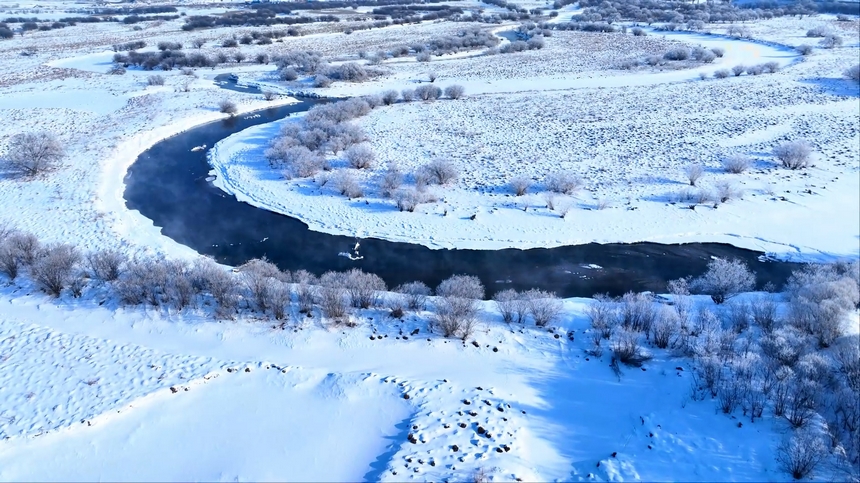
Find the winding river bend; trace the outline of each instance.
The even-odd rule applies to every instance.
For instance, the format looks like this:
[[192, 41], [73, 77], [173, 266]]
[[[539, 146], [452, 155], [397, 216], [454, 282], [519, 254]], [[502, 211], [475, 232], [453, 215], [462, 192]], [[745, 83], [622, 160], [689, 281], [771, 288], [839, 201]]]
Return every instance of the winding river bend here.
[[303, 269], [319, 274], [329, 270], [357, 268], [378, 274], [391, 286], [418, 279], [433, 287], [452, 274], [478, 275], [491, 293], [508, 288], [523, 289], [536, 288], [553, 291], [563, 297], [586, 296], [604, 292], [617, 295], [627, 291], [664, 290], [666, 280], [703, 273], [711, 256], [739, 258], [748, 263], [757, 274], [760, 287], [769, 281], [780, 287], [797, 264], [764, 260], [761, 253], [721, 244], [692, 244], [668, 245], [649, 243], [621, 244], [592, 244], [545, 249], [463, 250], [434, 250], [420, 245], [369, 238], [360, 240], [362, 260], [351, 260], [338, 253], [351, 252], [357, 239], [312, 231], [298, 220], [248, 205], [214, 187], [207, 179], [210, 168], [205, 150], [191, 151], [194, 147], [204, 145], [210, 147], [230, 135], [252, 126], [273, 121], [310, 108], [318, 101], [309, 100], [200, 126], [161, 141], [140, 155], [126, 175], [125, 204], [152, 220], [166, 236], [222, 263], [238, 265], [250, 259], [264, 256], [283, 269]]

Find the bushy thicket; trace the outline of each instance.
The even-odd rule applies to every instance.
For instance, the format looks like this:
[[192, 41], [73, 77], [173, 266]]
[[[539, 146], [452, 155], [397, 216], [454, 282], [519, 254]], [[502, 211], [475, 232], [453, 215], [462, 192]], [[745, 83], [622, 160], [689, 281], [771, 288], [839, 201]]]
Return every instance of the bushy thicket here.
[[[300, 121], [286, 124], [282, 129], [278, 137], [272, 140], [265, 154], [271, 165], [276, 168], [283, 169], [291, 176], [304, 177], [312, 176], [328, 166], [324, 156], [329, 153], [337, 154], [367, 140], [366, 136], [361, 128], [349, 121], [369, 113], [373, 106], [364, 99], [355, 98], [334, 103], [315, 106]], [[373, 161], [363, 150], [352, 150], [349, 155], [362, 166]]]
[[[715, 310], [706, 306], [696, 307], [690, 295], [688, 281], [684, 279], [669, 282], [669, 303], [657, 304], [650, 295], [631, 293], [617, 299], [597, 295], [586, 313], [591, 323], [592, 354], [599, 356], [608, 348], [616, 362], [638, 365], [649, 357], [646, 345], [669, 349], [694, 360], [690, 396], [694, 400], [711, 399], [719, 411], [729, 415], [738, 413], [754, 422], [767, 415], [784, 419], [794, 430], [777, 449], [777, 461], [782, 469], [797, 479], [808, 478], [825, 458], [830, 458], [849, 480], [857, 479], [860, 460], [860, 337], [846, 334], [847, 325], [860, 302], [860, 262], [806, 266], [793, 274], [787, 285], [783, 304], [777, 295], [764, 293], [733, 301]], [[515, 321], [519, 308], [516, 297], [506, 291], [494, 297], [506, 321]], [[710, 272], [726, 268], [737, 276], [727, 277], [743, 285], [749, 282], [745, 271], [722, 264], [709, 267]], [[725, 286], [715, 274], [705, 274], [697, 280], [709, 280], [710, 286]]]
[[[574, 16], [573, 22], [603, 22], [606, 26], [623, 20], [637, 22], [649, 25], [662, 22], [670, 30], [681, 28], [692, 30], [701, 30], [705, 23], [730, 23], [751, 21], [789, 15], [807, 15], [815, 11], [815, 4], [807, 3], [780, 4], [760, 2], [756, 3], [746, 3], [742, 6], [729, 3], [715, 2], [692, 3], [680, 1], [670, 1], [650, 0], [646, 1], [624, 0], [586, 0], [578, 2], [584, 9], [580, 15]], [[571, 3], [567, 0], [556, 0], [556, 5]]]

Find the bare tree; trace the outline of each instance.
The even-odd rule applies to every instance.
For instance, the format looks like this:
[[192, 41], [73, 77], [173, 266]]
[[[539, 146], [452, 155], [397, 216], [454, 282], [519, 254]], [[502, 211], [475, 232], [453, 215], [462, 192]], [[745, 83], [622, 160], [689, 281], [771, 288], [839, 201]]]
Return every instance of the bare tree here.
[[687, 166], [684, 170], [684, 172], [689, 182], [690, 186], [696, 186], [697, 182], [704, 172], [704, 167], [700, 164], [692, 164]]
[[729, 260], [722, 258], [714, 258], [709, 262], [707, 272], [700, 277], [693, 280], [690, 285], [692, 289], [711, 296], [715, 303], [720, 304], [739, 293], [753, 290], [755, 286], [755, 276], [741, 260]]
[[55, 135], [49, 132], [33, 132], [29, 133], [21, 133], [13, 136], [9, 143], [6, 155], [0, 158], [0, 168], [21, 176], [31, 177], [56, 168], [65, 155], [64, 147]]
[[774, 148], [774, 155], [781, 163], [785, 167], [793, 170], [805, 168], [809, 165], [812, 152], [810, 144], [804, 140], [794, 140], [796, 141], [786, 142], [779, 145]]
[[277, 98], [278, 96], [276, 92], [269, 90], [263, 90], [262, 93], [264, 100], [269, 101], [271, 101]]
[[48, 293], [56, 297], [60, 295], [63, 289], [67, 287], [71, 281], [75, 267], [80, 259], [80, 255], [75, 247], [65, 244], [47, 246], [31, 268], [31, 274], [34, 280]]

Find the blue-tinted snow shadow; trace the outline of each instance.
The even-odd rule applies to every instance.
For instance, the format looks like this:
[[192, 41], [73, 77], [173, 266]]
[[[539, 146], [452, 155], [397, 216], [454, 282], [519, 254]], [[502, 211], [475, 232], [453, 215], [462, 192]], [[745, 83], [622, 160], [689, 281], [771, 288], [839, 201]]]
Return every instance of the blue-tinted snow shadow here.
[[841, 97], [860, 97], [860, 83], [849, 79], [829, 78], [810, 78], [799, 81], [802, 83], [813, 85], [819, 88], [822, 92]]
[[376, 458], [370, 465], [370, 469], [363, 477], [364, 481], [369, 482], [376, 482], [381, 481], [382, 476], [403, 442], [407, 440], [409, 430], [412, 416], [410, 416], [394, 426], [397, 430], [397, 434], [385, 437], [390, 443], [387, 447], [387, 451]]

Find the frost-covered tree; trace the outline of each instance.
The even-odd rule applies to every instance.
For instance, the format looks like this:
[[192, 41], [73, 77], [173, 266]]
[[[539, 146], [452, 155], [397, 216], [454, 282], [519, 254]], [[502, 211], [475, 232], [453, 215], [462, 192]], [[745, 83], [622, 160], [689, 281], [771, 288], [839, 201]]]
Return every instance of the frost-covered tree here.
[[691, 281], [690, 288], [695, 291], [710, 295], [716, 304], [720, 304], [740, 293], [750, 291], [755, 288], [755, 275], [749, 269], [746, 264], [739, 260], [729, 260], [722, 258], [714, 258], [709, 262], [707, 270], [702, 276]]
[[30, 177], [38, 175], [57, 167], [65, 155], [64, 147], [58, 138], [51, 132], [40, 132], [22, 133], [14, 135], [10, 140], [6, 154], [0, 158], [0, 170], [5, 170], [15, 175]]

